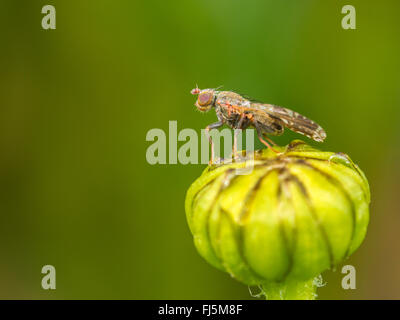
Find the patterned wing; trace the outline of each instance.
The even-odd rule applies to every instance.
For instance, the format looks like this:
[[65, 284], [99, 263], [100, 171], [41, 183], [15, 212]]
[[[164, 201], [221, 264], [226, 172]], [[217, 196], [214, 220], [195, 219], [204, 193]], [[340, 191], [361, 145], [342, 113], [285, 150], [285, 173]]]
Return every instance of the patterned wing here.
[[270, 104], [253, 103], [252, 107], [262, 110], [272, 117], [279, 120], [286, 127], [295, 132], [306, 136], [318, 142], [323, 142], [326, 137], [326, 134], [323, 128], [313, 121], [298, 113], [288, 109]]

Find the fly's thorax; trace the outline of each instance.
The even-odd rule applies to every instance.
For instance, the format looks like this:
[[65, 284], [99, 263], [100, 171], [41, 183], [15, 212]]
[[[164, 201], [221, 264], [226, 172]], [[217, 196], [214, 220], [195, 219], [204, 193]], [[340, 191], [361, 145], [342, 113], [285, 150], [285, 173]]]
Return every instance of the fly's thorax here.
[[236, 105], [241, 106], [245, 104], [248, 104], [249, 102], [248, 100], [243, 98], [240, 94], [230, 91], [222, 91], [216, 93], [216, 100], [217, 104], [218, 102], [222, 104], [225, 103], [229, 103], [233, 105]]
[[[243, 115], [245, 108], [250, 106], [250, 102], [238, 94], [234, 92], [227, 91], [223, 91], [217, 94], [215, 104], [216, 112], [219, 118], [224, 120], [226, 124], [232, 128], [238, 128], [239, 121]], [[247, 127], [248, 125], [247, 121], [245, 118], [241, 123], [241, 127]]]

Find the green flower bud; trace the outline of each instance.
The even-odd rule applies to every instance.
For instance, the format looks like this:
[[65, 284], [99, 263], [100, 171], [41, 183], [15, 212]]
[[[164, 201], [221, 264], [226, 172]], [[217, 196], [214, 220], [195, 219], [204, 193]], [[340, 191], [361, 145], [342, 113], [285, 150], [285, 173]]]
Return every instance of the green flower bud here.
[[[256, 151], [254, 159], [240, 162], [209, 166], [188, 190], [186, 200], [186, 211], [187, 219], [197, 249], [201, 256], [218, 269], [228, 272], [231, 276], [248, 285], [263, 285], [264, 289], [279, 287], [282, 297], [282, 289], [286, 290], [286, 297], [291, 297], [290, 290], [295, 290], [299, 282], [309, 286], [313, 278], [340, 263], [355, 251], [361, 244], [365, 236], [369, 219], [369, 209], [370, 195], [367, 179], [360, 169], [343, 153], [322, 152], [311, 147], [299, 140], [295, 140], [286, 147], [275, 147], [283, 153], [277, 154], [268, 149]], [[254, 165], [252, 172], [245, 175], [238, 174], [238, 168], [249, 168]]]

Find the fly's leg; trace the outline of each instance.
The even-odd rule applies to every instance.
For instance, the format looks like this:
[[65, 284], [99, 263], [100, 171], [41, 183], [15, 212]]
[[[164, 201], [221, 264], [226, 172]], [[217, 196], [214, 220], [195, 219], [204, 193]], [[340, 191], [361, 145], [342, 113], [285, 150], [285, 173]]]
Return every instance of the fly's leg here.
[[213, 129], [215, 129], [220, 127], [225, 123], [222, 121], [221, 121], [208, 125], [205, 129], [205, 133], [208, 138], [211, 145], [211, 158], [209, 162], [209, 164], [211, 164], [213, 163], [214, 155], [214, 145], [211, 136], [209, 135], [209, 131]]
[[[256, 129], [259, 140], [270, 149], [274, 152], [278, 154], [280, 153], [280, 152], [274, 149], [268, 142], [263, 139], [263, 136], [262, 131], [256, 121], [253, 121], [253, 124]], [[268, 141], [273, 142], [268, 138], [267, 137]]]
[[275, 146], [278, 144], [275, 143], [269, 138], [265, 135], [263, 135], [264, 138], [273, 145]]
[[[234, 160], [236, 158], [237, 150], [237, 137], [238, 133], [237, 130], [234, 130], [234, 138], [232, 151]], [[243, 113], [240, 117], [240, 118], [236, 127], [238, 127], [235, 129], [242, 129], [242, 126], [246, 117]]]
[[[278, 154], [280, 153], [280, 152], [273, 148], [268, 142], [263, 139], [263, 135], [257, 131], [258, 137], [261, 142], [274, 152]], [[268, 141], [272, 142], [269, 138]], [[275, 142], [274, 145], [276, 145]]]
[[237, 157], [236, 156], [237, 150], [237, 137], [238, 133], [235, 129], [234, 131], [233, 144], [232, 150], [233, 158]]

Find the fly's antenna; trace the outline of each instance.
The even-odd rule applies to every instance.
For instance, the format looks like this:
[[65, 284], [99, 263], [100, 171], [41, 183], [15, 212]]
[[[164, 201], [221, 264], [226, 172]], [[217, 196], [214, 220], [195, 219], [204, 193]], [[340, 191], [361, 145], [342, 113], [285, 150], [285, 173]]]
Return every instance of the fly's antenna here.
[[195, 95], [200, 93], [201, 90], [199, 89], [197, 84], [196, 83], [196, 88], [195, 88], [191, 90], [191, 94]]

